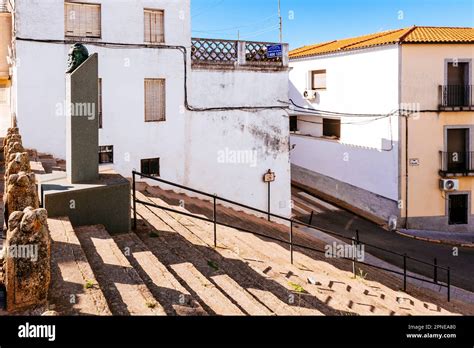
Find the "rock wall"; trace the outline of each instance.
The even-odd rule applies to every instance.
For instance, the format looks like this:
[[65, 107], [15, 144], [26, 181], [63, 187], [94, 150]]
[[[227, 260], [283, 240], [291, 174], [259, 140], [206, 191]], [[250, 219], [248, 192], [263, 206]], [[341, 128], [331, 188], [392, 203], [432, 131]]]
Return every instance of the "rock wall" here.
[[49, 231], [47, 223], [47, 211], [39, 208], [39, 201], [35, 177], [31, 170], [29, 155], [23, 147], [21, 136], [17, 127], [8, 128], [7, 135], [4, 139], [2, 149], [5, 161], [5, 177], [4, 208], [5, 221], [7, 226], [6, 246], [4, 251], [4, 278], [7, 295], [7, 312], [15, 312], [24, 310], [44, 304], [47, 300], [50, 281], [50, 253], [51, 245]]

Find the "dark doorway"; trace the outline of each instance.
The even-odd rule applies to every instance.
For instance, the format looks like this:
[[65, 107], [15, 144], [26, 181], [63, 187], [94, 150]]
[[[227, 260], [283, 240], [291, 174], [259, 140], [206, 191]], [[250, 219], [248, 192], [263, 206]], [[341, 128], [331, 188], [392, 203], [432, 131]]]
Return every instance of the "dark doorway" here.
[[469, 206], [468, 202], [469, 194], [453, 194], [449, 196], [449, 225], [457, 225], [468, 224], [468, 206]]
[[469, 104], [470, 87], [469, 84], [469, 66], [467, 62], [460, 62], [454, 63], [448, 63], [447, 72], [447, 98], [448, 106], [468, 106]]
[[469, 129], [465, 128], [461, 128], [457, 129], [447, 129], [447, 155], [448, 171], [453, 172], [464, 172], [468, 171], [468, 160], [469, 152], [468, 154], [469, 142]]

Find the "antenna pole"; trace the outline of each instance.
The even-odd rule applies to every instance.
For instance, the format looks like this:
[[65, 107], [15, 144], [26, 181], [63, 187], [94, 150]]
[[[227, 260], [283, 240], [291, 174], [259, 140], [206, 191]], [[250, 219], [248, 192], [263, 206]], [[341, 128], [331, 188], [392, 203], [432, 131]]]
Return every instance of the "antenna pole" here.
[[283, 41], [282, 23], [281, 8], [281, 0], [278, 0], [278, 9], [279, 25], [280, 39], [280, 43], [284, 42]]

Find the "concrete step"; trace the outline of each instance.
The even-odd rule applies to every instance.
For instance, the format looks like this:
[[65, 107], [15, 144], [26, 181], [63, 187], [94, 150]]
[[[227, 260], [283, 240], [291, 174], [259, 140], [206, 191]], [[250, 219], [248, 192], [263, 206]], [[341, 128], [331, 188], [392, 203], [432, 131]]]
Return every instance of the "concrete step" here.
[[[257, 271], [249, 265], [248, 261], [243, 259], [220, 243], [217, 251], [212, 246], [212, 228], [206, 231], [198, 231], [204, 236], [198, 236], [194, 229], [199, 228], [187, 219], [180, 216], [175, 217], [160, 209], [149, 208], [150, 213], [145, 213], [147, 221], [159, 230], [174, 230], [182, 236], [184, 246], [179, 247], [180, 251], [200, 263], [193, 262], [194, 265], [238, 304], [246, 313], [251, 314], [269, 315], [273, 314], [282, 315], [317, 315], [321, 313], [310, 306], [305, 308], [305, 300], [300, 307], [288, 302], [292, 297], [291, 291], [273, 279], [269, 279], [262, 271]], [[205, 261], [211, 260], [219, 269], [214, 272]], [[140, 199], [148, 200], [148, 197], [140, 196]]]
[[145, 282], [155, 298], [164, 308], [168, 315], [193, 315], [191, 316], [208, 315], [203, 308], [179, 282], [174, 276], [157, 258], [135, 233], [113, 236], [115, 241], [136, 271]]
[[96, 226], [88, 226], [75, 228], [76, 233], [102, 290], [107, 300], [109, 307], [114, 315], [166, 315], [166, 311], [161, 304], [157, 302], [147, 287], [145, 283], [124, 255], [113, 239], [103, 226], [98, 225]]
[[78, 239], [68, 218], [52, 218], [48, 219], [48, 224], [52, 241], [51, 254], [51, 285], [49, 293], [49, 301], [55, 305], [54, 309], [62, 315], [112, 315], [104, 295], [100, 288]]
[[[192, 246], [186, 245], [186, 241], [180, 236], [180, 234], [167, 225], [148, 209], [142, 206], [137, 206], [138, 213], [147, 223], [146, 227], [140, 224], [137, 234], [163, 264], [166, 264], [170, 270], [180, 282], [203, 306], [210, 314], [225, 315], [243, 315], [249, 313], [243, 307], [250, 301], [247, 297], [244, 304], [240, 304], [228, 293], [218, 285], [220, 281], [225, 282], [228, 290], [231, 288], [233, 293], [245, 297], [244, 290], [237, 284], [220, 279], [216, 283], [211, 276], [217, 276], [222, 274], [209, 265], [214, 265], [214, 260], [196, 252]], [[257, 303], [251, 312], [257, 311]]]
[[[163, 235], [167, 233], [179, 238], [179, 234], [168, 228], [164, 228], [154, 229], [152, 226], [148, 225], [138, 229], [137, 234], [160, 261], [167, 265], [169, 270], [192, 295], [196, 299], [200, 302], [205, 310], [210, 314], [223, 315], [243, 315], [244, 313], [231, 301], [194, 266], [195, 260], [179, 250], [167, 243], [168, 238], [164, 240]], [[148, 224], [155, 224], [151, 221], [158, 219], [145, 207], [139, 207], [139, 213], [146, 219]]]

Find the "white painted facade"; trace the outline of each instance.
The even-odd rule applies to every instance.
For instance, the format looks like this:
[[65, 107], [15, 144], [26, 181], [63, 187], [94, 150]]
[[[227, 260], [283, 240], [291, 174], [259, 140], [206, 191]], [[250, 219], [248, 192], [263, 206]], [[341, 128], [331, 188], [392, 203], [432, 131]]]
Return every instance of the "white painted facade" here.
[[[399, 168], [398, 149], [399, 119], [396, 115], [384, 118], [372, 117], [324, 117], [341, 119], [341, 135], [339, 140], [323, 138], [322, 117], [298, 112], [296, 108], [292, 113], [298, 116], [298, 131], [291, 136], [291, 163], [295, 165], [368, 191], [394, 201], [399, 200]], [[359, 114], [390, 114], [399, 108], [399, 49], [397, 45], [374, 48], [290, 60], [290, 97], [297, 105], [320, 110], [344, 113], [355, 116]], [[305, 100], [302, 93], [310, 87], [310, 71], [326, 70], [327, 88], [317, 92], [317, 97], [313, 100]]]
[[[103, 98], [103, 127], [100, 131], [100, 145], [114, 145], [114, 169], [128, 178], [133, 169], [140, 170], [140, 159], [160, 158], [161, 178], [182, 184], [262, 209], [267, 208], [267, 187], [263, 182], [263, 175], [270, 168], [276, 173], [277, 179], [272, 188], [272, 211], [286, 216], [290, 214], [290, 178], [288, 117], [282, 110], [202, 112], [190, 112], [184, 106], [184, 66], [182, 53], [176, 49], [140, 48], [116, 48], [96, 46], [94, 42], [144, 44], [144, 9], [162, 9], [165, 13], [165, 45], [185, 46], [188, 51], [188, 102], [194, 107], [279, 105], [278, 100], [288, 100], [288, 70], [283, 68], [274, 71], [258, 69], [192, 69], [189, 54], [191, 43], [190, 0], [129, 0], [125, 1], [105, 0], [85, 0], [81, 2], [100, 3], [102, 37], [84, 42], [90, 53], [99, 53], [99, 76], [102, 80]], [[65, 72], [69, 44], [25, 41], [20, 39], [64, 40], [64, 0], [33, 2], [26, 0], [15, 0], [15, 45], [16, 61], [12, 76], [14, 100], [13, 110], [16, 114], [26, 148], [35, 148], [59, 158], [65, 158], [65, 117], [57, 111], [65, 101]], [[144, 122], [144, 78], [166, 78], [166, 122]], [[244, 163], [234, 160], [233, 153], [250, 154], [250, 160]]]

